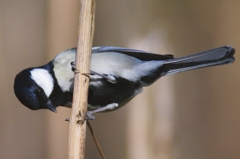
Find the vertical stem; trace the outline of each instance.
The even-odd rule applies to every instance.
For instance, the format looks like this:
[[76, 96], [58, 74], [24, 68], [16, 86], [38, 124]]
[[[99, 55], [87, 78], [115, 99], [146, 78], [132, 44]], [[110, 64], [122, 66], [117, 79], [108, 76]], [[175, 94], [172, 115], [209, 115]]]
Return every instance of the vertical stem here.
[[77, 48], [76, 60], [75, 65], [76, 63], [76, 68], [80, 73], [75, 73], [74, 84], [74, 90], [72, 107], [72, 111], [70, 119], [69, 138], [69, 159], [83, 159], [85, 151], [86, 129], [86, 122], [84, 119], [87, 109], [87, 102], [89, 82], [89, 78], [81, 73], [89, 73], [90, 68], [90, 64], [91, 52], [93, 38], [94, 28], [95, 0], [80, 0], [80, 7], [79, 26], [78, 39], [79, 37]]

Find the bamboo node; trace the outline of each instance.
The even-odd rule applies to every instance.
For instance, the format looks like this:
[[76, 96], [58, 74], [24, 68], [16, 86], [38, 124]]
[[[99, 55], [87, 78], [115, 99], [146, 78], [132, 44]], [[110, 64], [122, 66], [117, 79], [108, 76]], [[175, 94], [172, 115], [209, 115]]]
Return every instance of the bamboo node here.
[[77, 120], [76, 123], [79, 125], [85, 124], [84, 123], [86, 119], [86, 117], [82, 115], [81, 111], [78, 112], [80, 113], [76, 116]]

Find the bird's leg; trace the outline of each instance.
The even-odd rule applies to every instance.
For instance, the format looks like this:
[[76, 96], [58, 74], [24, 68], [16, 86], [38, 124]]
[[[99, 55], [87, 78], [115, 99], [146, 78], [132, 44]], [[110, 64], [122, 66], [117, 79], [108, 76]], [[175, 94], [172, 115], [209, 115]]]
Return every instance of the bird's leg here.
[[[95, 118], [96, 117], [91, 114], [102, 112], [109, 110], [111, 110], [117, 108], [119, 106], [118, 103], [112, 103], [110, 104], [109, 104], [103, 107], [98, 108], [94, 110], [88, 111], [87, 110], [85, 119], [88, 120], [94, 120]], [[70, 121], [70, 118], [68, 118], [66, 119], [64, 120], [68, 122]]]
[[111, 110], [117, 108], [119, 106], [118, 103], [113, 103], [106, 105], [106, 106], [95, 109], [96, 110], [87, 111], [86, 118], [88, 120], [92, 120], [96, 118], [91, 114], [102, 112], [109, 110]]
[[90, 70], [90, 74], [93, 75], [97, 75], [105, 79], [109, 82], [114, 84], [117, 83], [117, 80], [113, 75], [109, 74], [103, 74]]
[[[113, 75], [109, 74], [103, 74], [90, 70], [90, 73], [81, 73], [87, 76], [92, 75], [96, 75], [101, 77], [105, 79], [109, 82], [114, 84], [118, 82], [117, 81], [115, 77]], [[78, 73], [80, 72], [76, 70], [75, 63], [73, 62], [69, 63], [71, 64], [71, 68], [73, 72]]]

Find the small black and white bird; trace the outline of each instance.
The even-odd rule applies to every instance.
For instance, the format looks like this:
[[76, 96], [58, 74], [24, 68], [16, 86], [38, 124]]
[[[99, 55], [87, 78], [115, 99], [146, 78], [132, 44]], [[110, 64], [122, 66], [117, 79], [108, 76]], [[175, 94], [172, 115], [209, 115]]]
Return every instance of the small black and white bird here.
[[[232, 47], [226, 46], [179, 58], [175, 58], [171, 55], [160, 55], [138, 50], [116, 47], [103, 46], [105, 47], [95, 47], [92, 49], [90, 79], [88, 102], [88, 110], [87, 115], [88, 119], [94, 119], [93, 113], [109, 111], [114, 110], [121, 107], [142, 91], [143, 87], [150, 85], [163, 76], [199, 68], [227, 64], [235, 62], [233, 56], [235, 51]], [[74, 67], [76, 48], [71, 48], [59, 54], [51, 61], [45, 65], [38, 67], [34, 67], [28, 68], [22, 71], [15, 77], [14, 88], [15, 94], [21, 103], [32, 110], [47, 109], [57, 113], [56, 107], [60, 106], [71, 107], [73, 93], [74, 71]]]

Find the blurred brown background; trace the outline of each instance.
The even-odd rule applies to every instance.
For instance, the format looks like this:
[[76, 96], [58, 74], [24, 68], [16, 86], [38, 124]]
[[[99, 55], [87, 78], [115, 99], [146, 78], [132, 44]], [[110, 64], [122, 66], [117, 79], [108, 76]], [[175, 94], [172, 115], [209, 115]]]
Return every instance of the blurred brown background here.
[[[240, 97], [239, 49], [240, 35], [240, 1], [234, 0], [203, 1], [189, 0], [178, 1], [168, 0], [97, 0], [96, 25], [94, 45], [112, 45], [146, 50], [163, 54], [173, 54], [178, 57], [224, 45], [232, 45], [237, 51], [236, 60], [234, 64], [191, 71], [162, 78], [133, 100], [126, 106], [115, 112], [97, 115], [97, 119], [91, 122], [108, 159], [240, 159]], [[32, 111], [21, 105], [14, 96], [13, 89], [13, 81], [16, 74], [21, 70], [27, 67], [45, 64], [60, 52], [76, 45], [77, 41], [78, 14], [79, 4], [78, 0], [50, 0], [46, 1], [32, 0], [0, 0], [0, 98], [1, 103], [0, 118], [0, 159], [67, 159], [68, 123], [64, 121], [70, 114], [70, 109], [58, 108], [58, 114], [46, 110]], [[86, 158], [96, 159], [100, 157], [88, 131], [87, 137]]]

